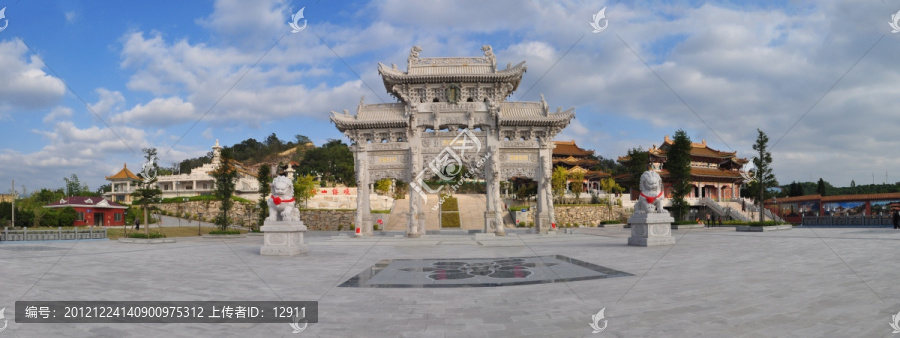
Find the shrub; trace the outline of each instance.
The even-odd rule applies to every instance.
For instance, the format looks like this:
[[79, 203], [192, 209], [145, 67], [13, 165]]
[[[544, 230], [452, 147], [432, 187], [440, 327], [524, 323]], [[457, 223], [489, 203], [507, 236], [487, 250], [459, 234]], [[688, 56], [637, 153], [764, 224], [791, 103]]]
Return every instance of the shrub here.
[[146, 233], [142, 232], [132, 232], [128, 234], [129, 239], [130, 238], [140, 238], [144, 239], [151, 238], [149, 239], [160, 238], [164, 238], [167, 237], [163, 234], [159, 232], [153, 232], [149, 233], [149, 238]]
[[527, 224], [523, 221], [519, 221], [518, 226], [519, 227], [525, 227], [526, 225]]
[[618, 224], [621, 222], [618, 220], [608, 220], [604, 221], [601, 221], [600, 224]]
[[214, 230], [209, 232], [210, 235], [238, 235], [242, 233], [238, 230]]
[[379, 226], [376, 222], [376, 224], [373, 224], [373, 230], [377, 231], [378, 229], [379, 231]]
[[338, 225], [337, 229], [338, 231], [342, 231], [343, 229], [343, 225]]
[[508, 209], [509, 211], [516, 212], [529, 208], [529, 206], [525, 205], [521, 206], [510, 206]]

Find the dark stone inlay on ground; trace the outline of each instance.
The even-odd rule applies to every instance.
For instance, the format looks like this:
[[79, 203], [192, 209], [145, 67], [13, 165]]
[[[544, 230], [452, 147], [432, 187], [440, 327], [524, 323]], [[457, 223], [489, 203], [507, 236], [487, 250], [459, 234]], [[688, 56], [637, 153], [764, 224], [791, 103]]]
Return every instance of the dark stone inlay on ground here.
[[494, 258], [432, 259], [389, 259], [381, 261], [341, 284], [340, 287], [414, 288], [451, 287], [490, 287], [564, 282], [628, 276], [632, 274], [600, 266], [560, 255], [550, 256]]

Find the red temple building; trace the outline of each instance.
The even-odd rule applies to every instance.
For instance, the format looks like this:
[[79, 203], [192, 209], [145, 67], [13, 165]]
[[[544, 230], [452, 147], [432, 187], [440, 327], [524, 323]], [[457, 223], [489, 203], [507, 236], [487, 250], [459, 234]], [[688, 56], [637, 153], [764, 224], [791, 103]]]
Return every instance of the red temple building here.
[[[611, 176], [610, 174], [599, 170], [589, 170], [599, 164], [599, 161], [593, 158], [594, 151], [582, 149], [576, 145], [575, 141], [554, 141], [555, 147], [552, 153], [552, 164], [554, 168], [560, 166], [566, 169], [569, 173], [578, 172], [584, 173], [584, 181], [585, 189], [582, 191], [600, 190], [600, 180]], [[569, 182], [571, 185], [575, 182]]]
[[[704, 140], [700, 143], [692, 143], [690, 152], [691, 158], [691, 180], [690, 184], [694, 188], [686, 198], [702, 198], [706, 197], [716, 200], [740, 199], [740, 188], [744, 179], [742, 175], [743, 166], [749, 162], [746, 158], [737, 158], [736, 152], [727, 152], [711, 149]], [[652, 146], [649, 151], [649, 160], [651, 169], [658, 172], [663, 180], [666, 197], [672, 198], [672, 184], [669, 180], [669, 173], [663, 166], [667, 157], [667, 150], [675, 143], [666, 135], [664, 141], [660, 147]], [[622, 163], [626, 163], [631, 160], [628, 156], [617, 159]], [[637, 199], [638, 190], [632, 190], [632, 200]]]
[[65, 198], [53, 203], [43, 206], [46, 208], [58, 208], [73, 207], [77, 213], [77, 216], [73, 226], [83, 226], [87, 225], [104, 226], [121, 226], [125, 224], [125, 212], [128, 207], [107, 200], [101, 197], [88, 197], [74, 196]]

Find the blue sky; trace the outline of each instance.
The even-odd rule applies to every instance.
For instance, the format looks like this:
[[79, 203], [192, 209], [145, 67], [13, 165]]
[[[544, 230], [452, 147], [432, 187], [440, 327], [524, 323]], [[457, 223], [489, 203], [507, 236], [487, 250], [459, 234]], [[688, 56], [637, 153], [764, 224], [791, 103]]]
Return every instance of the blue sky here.
[[[146, 1], [0, 1], [9, 24], [0, 34], [0, 190], [8, 192], [11, 179], [31, 190], [62, 187], [63, 178], [75, 173], [94, 190], [126, 162], [135, 169], [142, 161], [140, 148], [158, 147], [164, 165], [205, 154], [217, 139], [227, 146], [251, 137], [261, 140], [273, 132], [285, 140], [302, 133], [318, 143], [341, 136], [328, 120], [330, 110], [354, 109], [363, 95], [366, 103], [391, 102], [377, 74], [377, 62], [404, 67], [411, 46], [420, 45], [423, 57], [481, 55], [480, 45], [491, 44], [501, 65], [526, 61], [529, 69], [511, 100], [537, 101], [543, 92], [551, 107], [576, 108], [577, 118], [557, 139], [573, 140], [605, 157], [622, 156], [632, 147], [659, 145], [663, 137], [683, 128], [696, 143], [705, 138], [711, 147], [750, 158], [757, 127], [770, 135], [776, 177], [783, 183], [823, 178], [840, 187], [855, 179], [858, 184], [900, 181], [900, 161], [892, 150], [899, 148], [900, 100], [899, 34], [892, 34], [888, 21], [900, 8], [900, 1], [775, 1], [769, 2], [619, 1], [373, 1]], [[289, 16], [303, 7], [308, 27], [298, 34], [290, 34]], [[591, 16], [605, 6], [609, 25], [605, 32], [591, 33]]]

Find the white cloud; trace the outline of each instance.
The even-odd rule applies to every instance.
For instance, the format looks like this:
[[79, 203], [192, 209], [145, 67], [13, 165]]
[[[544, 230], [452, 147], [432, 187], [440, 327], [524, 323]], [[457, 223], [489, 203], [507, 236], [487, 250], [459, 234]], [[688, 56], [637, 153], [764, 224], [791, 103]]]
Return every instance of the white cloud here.
[[43, 187], [52, 188], [62, 186], [61, 178], [76, 174], [93, 189], [104, 183], [103, 176], [113, 174], [114, 170], [121, 169], [121, 162], [109, 160], [113, 158], [121, 158], [136, 165], [141, 148], [147, 146], [144, 130], [126, 127], [117, 127], [114, 132], [110, 129], [93, 126], [85, 128], [79, 128], [69, 121], [55, 122], [51, 130], [32, 130], [37, 134], [43, 136], [47, 144], [34, 153], [24, 153], [9, 149], [0, 150], [0, 170], [5, 176], [16, 178], [33, 189]]
[[61, 80], [46, 73], [42, 69], [44, 65], [36, 56], [26, 57], [30, 52], [18, 38], [0, 42], [0, 112], [15, 110], [36, 110], [50, 107], [56, 104], [62, 97], [65, 92], [65, 85]]
[[49, 113], [41, 120], [45, 123], [53, 122], [57, 119], [61, 117], [70, 117], [73, 115], [73, 111], [71, 108], [63, 106], [57, 106], [52, 109], [50, 113]]
[[[230, 39], [243, 46], [256, 46], [271, 45], [276, 39], [290, 31], [286, 19], [289, 15], [287, 2], [280, 0], [251, 1], [231, 0], [217, 0], [214, 5], [214, 11], [209, 17], [197, 20], [198, 24], [208, 28], [222, 36]], [[300, 10], [297, 7], [294, 11]]]
[[65, 18], [68, 24], [69, 23], [73, 23], [77, 20], [78, 16], [79, 16], [77, 12], [73, 11], [68, 11], [66, 12], [65, 13]]
[[129, 110], [116, 115], [111, 118], [111, 121], [116, 124], [128, 124], [140, 126], [168, 126], [190, 121], [197, 120], [199, 117], [192, 103], [184, 101], [177, 97], [169, 97], [167, 98], [158, 98], [154, 99], [145, 105], [139, 104]]
[[121, 109], [125, 101], [124, 97], [120, 91], [113, 91], [103, 88], [99, 88], [95, 90], [98, 93], [99, 97], [98, 101], [93, 104], [89, 104], [89, 106], [93, 112], [99, 115], [105, 115], [115, 109]]

